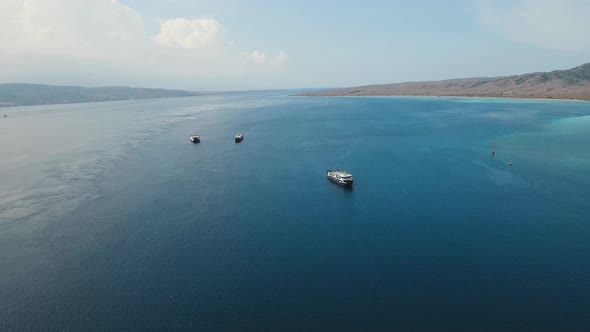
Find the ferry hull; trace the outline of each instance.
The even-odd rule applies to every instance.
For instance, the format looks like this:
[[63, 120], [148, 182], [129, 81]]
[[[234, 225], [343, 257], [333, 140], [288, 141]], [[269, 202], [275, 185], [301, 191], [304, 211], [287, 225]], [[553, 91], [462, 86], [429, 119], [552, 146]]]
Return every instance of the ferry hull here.
[[333, 177], [328, 176], [327, 179], [341, 186], [350, 187], [352, 187], [354, 181], [353, 180], [347, 181], [342, 181]]

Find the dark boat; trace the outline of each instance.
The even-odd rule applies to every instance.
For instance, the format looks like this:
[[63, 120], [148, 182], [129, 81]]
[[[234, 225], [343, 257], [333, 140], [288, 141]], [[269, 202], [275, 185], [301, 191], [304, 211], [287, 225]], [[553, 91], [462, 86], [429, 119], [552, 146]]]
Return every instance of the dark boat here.
[[192, 143], [199, 143], [200, 141], [200, 136], [198, 135], [191, 135], [189, 138]]
[[236, 135], [235, 138], [235, 142], [237, 143], [241, 142], [244, 138], [244, 135], [241, 133], [240, 133]]

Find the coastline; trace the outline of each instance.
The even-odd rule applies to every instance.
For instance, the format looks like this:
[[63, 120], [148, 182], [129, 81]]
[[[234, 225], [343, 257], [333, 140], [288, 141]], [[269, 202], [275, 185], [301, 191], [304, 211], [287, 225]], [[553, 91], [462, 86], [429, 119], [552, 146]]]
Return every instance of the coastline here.
[[298, 94], [304, 96], [408, 96], [431, 97], [486, 98], [500, 98], [529, 100], [590, 101], [590, 62], [580, 66], [565, 70], [556, 70], [549, 72], [539, 72], [508, 76], [460, 78], [432, 81], [423, 81], [376, 84], [338, 88], [317, 89], [314, 93], [310, 91]]
[[474, 96], [452, 95], [440, 95], [442, 96], [434, 95], [380, 95], [376, 94], [370, 95], [343, 95], [336, 94], [328, 95], [307, 94], [303, 94], [294, 94], [289, 96], [296, 97], [343, 97], [352, 98], [359, 97], [382, 98], [443, 98], [448, 99], [452, 98], [467, 99], [498, 99], [496, 100], [505, 99], [527, 101], [558, 101], [565, 102], [563, 101], [572, 102], [590, 102], [590, 100], [585, 99], [563, 98], [532, 97], [509, 97], [487, 96]]

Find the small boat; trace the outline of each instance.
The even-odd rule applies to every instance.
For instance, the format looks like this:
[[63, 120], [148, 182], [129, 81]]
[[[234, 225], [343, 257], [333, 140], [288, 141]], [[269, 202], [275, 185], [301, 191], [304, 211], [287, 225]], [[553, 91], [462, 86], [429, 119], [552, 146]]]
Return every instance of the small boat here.
[[495, 145], [493, 145], [491, 153], [493, 157], [494, 155], [495, 157], [496, 152]]
[[511, 161], [507, 164], [510, 166], [512, 166], [512, 161]]
[[244, 138], [244, 135], [241, 133], [240, 133], [236, 135], [235, 138], [235, 142], [237, 143], [241, 142]]
[[351, 174], [345, 171], [340, 171], [336, 169], [337, 170], [327, 170], [327, 178], [331, 181], [343, 186], [352, 186], [353, 182], [353, 179]]
[[191, 135], [189, 138], [192, 143], [199, 143], [200, 141], [200, 136], [198, 135]]

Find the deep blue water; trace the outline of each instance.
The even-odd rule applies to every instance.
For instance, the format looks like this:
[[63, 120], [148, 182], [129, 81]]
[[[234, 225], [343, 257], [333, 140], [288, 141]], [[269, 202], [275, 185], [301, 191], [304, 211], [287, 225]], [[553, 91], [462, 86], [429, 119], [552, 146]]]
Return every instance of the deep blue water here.
[[[4, 111], [10, 116], [0, 122], [0, 330], [262, 330], [533, 331], [588, 331], [590, 316], [590, 102], [440, 98], [317, 98], [289, 97], [287, 92], [261, 92], [163, 100], [15, 108]], [[354, 190], [347, 190], [325, 180], [325, 169], [348, 169], [355, 177]], [[188, 143], [188, 136], [197, 131], [202, 137], [199, 145]], [[245, 141], [235, 145], [233, 135], [244, 131]], [[494, 143], [498, 155], [489, 154]]]

